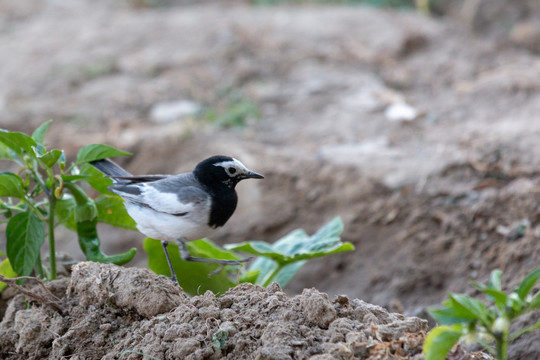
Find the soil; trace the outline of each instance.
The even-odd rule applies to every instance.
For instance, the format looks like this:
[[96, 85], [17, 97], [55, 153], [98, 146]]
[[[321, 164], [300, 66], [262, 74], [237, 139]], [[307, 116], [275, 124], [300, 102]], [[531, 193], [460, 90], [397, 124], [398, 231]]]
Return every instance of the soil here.
[[[148, 270], [84, 262], [74, 266], [71, 281], [66, 278], [49, 283], [48, 288], [60, 298], [60, 310], [40, 306], [19, 295], [13, 298], [0, 325], [0, 354], [3, 359], [41, 359], [45, 358], [100, 359], [157, 359], [311, 359], [316, 360], [354, 358], [370, 359], [393, 358], [421, 359], [422, 346], [427, 326], [426, 320], [388, 312], [381, 307], [343, 296], [330, 301], [327, 295], [313, 288], [303, 290], [301, 295], [290, 297], [275, 283], [266, 288], [250, 284], [240, 284], [218, 298], [210, 290], [201, 296], [185, 297], [179, 287], [163, 276], [157, 276]], [[459, 358], [474, 359], [474, 354]]]
[[[353, 252], [308, 262], [285, 290], [241, 285], [219, 298], [206, 294], [187, 299], [166, 283], [144, 270], [78, 264], [72, 278], [51, 284], [64, 305], [64, 315], [38, 305], [26, 308], [20, 295], [12, 300], [0, 327], [3, 356], [9, 358], [77, 357], [81, 359], [106, 358], [140, 358], [142, 353], [159, 358], [181, 358], [184, 350], [202, 358], [275, 358], [363, 358], [418, 357], [427, 324], [412, 316], [427, 318], [426, 307], [441, 304], [448, 291], [475, 294], [468, 285], [469, 280], [485, 281], [494, 268], [504, 270], [503, 285], [510, 290], [526, 273], [540, 265], [540, 120], [540, 73], [535, 22], [540, 12], [535, 2], [497, 0], [497, 7], [478, 0], [476, 10], [463, 6], [474, 2], [452, 1], [437, 9], [443, 16], [428, 17], [412, 12], [345, 6], [254, 6], [238, 1], [216, 2], [161, 2], [159, 7], [144, 1], [90, 1], [52, 2], [0, 0], [0, 121], [1, 127], [28, 132], [49, 118], [55, 119], [47, 140], [73, 157], [79, 147], [94, 142], [107, 143], [132, 152], [133, 156], [118, 161], [136, 174], [190, 171], [199, 160], [216, 153], [230, 154], [266, 177], [264, 181], [239, 184], [240, 204], [234, 216], [212, 240], [221, 243], [258, 239], [272, 242], [297, 227], [312, 232], [338, 214], [345, 220], [344, 240], [356, 244]], [[252, 112], [243, 126], [221, 127], [208, 119], [178, 115], [156, 116], [158, 105], [187, 103], [231, 113], [228, 101], [235, 94], [257, 105], [261, 118]], [[137, 245], [139, 253], [132, 266], [146, 267], [140, 234], [104, 227], [100, 231], [105, 252], [116, 253]], [[538, 333], [521, 337], [510, 346], [510, 359], [539, 359]], [[71, 233], [63, 234], [58, 248], [83, 260]], [[111, 272], [119, 276], [115, 281], [95, 282]], [[151, 284], [157, 298], [149, 298], [143, 284]], [[148, 310], [144, 303], [162, 305]], [[536, 313], [522, 321], [536, 321]]]

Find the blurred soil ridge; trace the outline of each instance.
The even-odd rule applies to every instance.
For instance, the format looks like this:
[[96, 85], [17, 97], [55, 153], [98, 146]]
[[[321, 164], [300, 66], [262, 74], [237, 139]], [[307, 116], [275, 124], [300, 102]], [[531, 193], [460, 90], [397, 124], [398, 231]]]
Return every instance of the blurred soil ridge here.
[[[133, 173], [170, 173], [191, 170], [200, 159], [216, 153], [231, 154], [265, 175], [265, 182], [239, 185], [240, 205], [230, 222], [213, 240], [222, 242], [254, 239], [272, 241], [299, 226], [311, 232], [337, 214], [345, 220], [344, 240], [355, 243], [356, 252], [308, 263], [286, 291], [294, 295], [314, 286], [332, 296], [343, 294], [410, 314], [424, 316], [424, 307], [440, 303], [448, 291], [466, 292], [468, 279], [484, 281], [492, 269], [501, 268], [508, 288], [540, 263], [540, 143], [540, 63], [534, 47], [540, 37], [533, 26], [540, 13], [536, 1], [450, 1], [432, 8], [440, 15], [430, 18], [412, 12], [352, 6], [252, 6], [243, 2], [169, 2], [154, 7], [145, 2], [72, 1], [68, 2], [14, 1], [0, 0], [0, 54], [3, 60], [0, 69], [0, 126], [25, 131], [50, 118], [54, 119], [48, 142], [72, 155], [82, 145], [101, 141], [133, 152], [133, 157], [118, 160]], [[101, 232], [106, 251], [116, 252], [141, 243], [141, 235], [107, 228]], [[538, 358], [539, 344], [523, 336], [510, 348], [511, 359]], [[73, 239], [66, 238], [62, 249], [77, 255]]]

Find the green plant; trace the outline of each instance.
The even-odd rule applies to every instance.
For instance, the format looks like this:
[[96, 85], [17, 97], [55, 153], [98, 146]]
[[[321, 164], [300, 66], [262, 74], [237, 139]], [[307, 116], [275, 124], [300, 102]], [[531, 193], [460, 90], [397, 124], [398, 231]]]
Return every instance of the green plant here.
[[220, 329], [212, 335], [212, 347], [213, 347], [215, 351], [217, 351], [225, 347], [226, 346], [229, 333], [227, 330], [222, 330]]
[[[8, 258], [7, 258], [5, 253], [1, 252], [0, 253], [0, 257], [1, 257], [5, 258], [0, 262], [0, 275], [2, 275], [8, 278], [13, 278], [17, 276], [10, 263]], [[7, 285], [6, 283], [2, 282], [0, 282], [0, 292], [4, 290]]]
[[[0, 129], [0, 159], [9, 160], [18, 168], [17, 172], [0, 172], [0, 214], [7, 223], [6, 232], [6, 249], [7, 257], [0, 266], [0, 274], [9, 277], [30, 275], [34, 270], [41, 278], [56, 279], [55, 228], [61, 224], [77, 233], [80, 246], [87, 260], [123, 264], [132, 259], [136, 250], [132, 249], [125, 253], [112, 256], [105, 255], [99, 248], [100, 243], [97, 233], [96, 226], [98, 221], [134, 229], [134, 224], [123, 208], [122, 201], [106, 189], [112, 182], [90, 166], [88, 162], [108, 157], [130, 154], [106, 145], [94, 144], [83, 147], [78, 152], [76, 161], [68, 166], [64, 152], [58, 149], [47, 150], [44, 140], [45, 135], [51, 123], [50, 120], [36, 129], [31, 136], [22, 133]], [[96, 200], [90, 198], [79, 184], [84, 181], [102, 193]], [[48, 238], [49, 256], [49, 268], [43, 266], [40, 253], [41, 247]]]
[[[184, 291], [192, 295], [201, 294], [210, 289], [213, 293], [223, 293], [228, 289], [234, 286], [234, 282], [230, 280], [228, 271], [224, 271], [208, 276], [219, 268], [220, 265], [196, 262], [188, 262], [181, 260], [179, 253], [178, 246], [173, 243], [169, 243], [168, 248], [170, 258], [178, 278], [179, 283]], [[156, 273], [161, 275], [170, 276], [170, 271], [160, 241], [149, 238], [145, 238], [143, 247], [148, 256], [148, 264], [150, 269]], [[240, 259], [237, 255], [229, 251], [222, 249], [207, 239], [201, 239], [195, 241], [187, 242], [187, 246], [190, 252], [191, 256], [224, 259]], [[229, 270], [233, 267], [226, 267]]]
[[201, 116], [207, 121], [224, 128], [239, 127], [245, 127], [248, 119], [259, 119], [261, 116], [259, 109], [255, 103], [247, 97], [239, 90], [234, 90], [228, 89], [219, 92], [213, 102], [213, 106], [202, 112]]
[[510, 328], [513, 320], [524, 314], [540, 308], [540, 293], [532, 294], [533, 287], [540, 278], [540, 267], [525, 276], [520, 284], [509, 294], [502, 291], [501, 282], [502, 270], [493, 270], [489, 283], [485, 285], [474, 282], [471, 285], [485, 294], [491, 303], [489, 307], [479, 300], [460, 294], [449, 294], [441, 309], [430, 309], [430, 314], [441, 325], [431, 330], [426, 339], [424, 346], [425, 360], [443, 360], [451, 349], [459, 340], [464, 338], [481, 344], [499, 360], [507, 359], [507, 347], [509, 343], [526, 333], [540, 328], [540, 320], [533, 325], [511, 332]]
[[[341, 242], [339, 236], [344, 228], [340, 218], [335, 218], [310, 237], [303, 229], [295, 230], [272, 244], [261, 241], [252, 241], [226, 245], [226, 249], [222, 249], [208, 240], [203, 239], [187, 243], [190, 253], [194, 256], [207, 257], [223, 259], [240, 259], [233, 251], [241, 251], [258, 256], [246, 271], [243, 267], [233, 266], [226, 266], [228, 270], [236, 269], [237, 278], [236, 282], [231, 280], [227, 271], [216, 273], [221, 266], [214, 264], [185, 262], [181, 260], [177, 248], [174, 244], [169, 244], [172, 264], [177, 274], [190, 274], [185, 276], [180, 275], [178, 280], [183, 289], [190, 294], [199, 294], [211, 289], [214, 293], [223, 293], [229, 288], [235, 286], [237, 282], [248, 282], [266, 286], [275, 281], [284, 287], [308, 260], [327, 255], [354, 250], [354, 246], [350, 243]], [[148, 255], [150, 269], [159, 274], [170, 276], [164, 253], [159, 241], [147, 238], [144, 243], [144, 248]]]
[[262, 286], [267, 286], [275, 281], [284, 287], [308, 260], [341, 252], [354, 250], [354, 246], [350, 243], [340, 241], [340, 235], [343, 230], [343, 224], [340, 218], [336, 217], [320, 229], [314, 234], [310, 236], [302, 229], [297, 229], [286, 235], [272, 244], [261, 241], [252, 241], [225, 245], [226, 249], [245, 252], [259, 257], [249, 266], [248, 273], [258, 273], [253, 282]]

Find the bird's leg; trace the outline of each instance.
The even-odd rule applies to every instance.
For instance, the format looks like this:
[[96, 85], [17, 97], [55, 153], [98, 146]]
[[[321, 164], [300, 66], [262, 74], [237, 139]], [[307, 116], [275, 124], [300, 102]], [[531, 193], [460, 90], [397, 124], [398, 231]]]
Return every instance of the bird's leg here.
[[167, 241], [161, 241], [161, 244], [165, 253], [168, 264], [170, 269], [171, 277], [170, 277], [173, 282], [177, 284], [178, 284], [178, 281], [174, 270], [170, 259], [169, 254], [167, 249], [168, 243]]
[[192, 257], [189, 252], [184, 240], [181, 238], [176, 240], [177, 242], [182, 260], [187, 261], [195, 262], [212, 263], [223, 265], [240, 265], [252, 259], [252, 257], [242, 259], [234, 260], [216, 259], [208, 258]]
[[223, 269], [224, 269], [225, 265], [220, 265], [217, 269], [209, 273], [208, 276], [210, 278], [214, 275], [220, 274]]

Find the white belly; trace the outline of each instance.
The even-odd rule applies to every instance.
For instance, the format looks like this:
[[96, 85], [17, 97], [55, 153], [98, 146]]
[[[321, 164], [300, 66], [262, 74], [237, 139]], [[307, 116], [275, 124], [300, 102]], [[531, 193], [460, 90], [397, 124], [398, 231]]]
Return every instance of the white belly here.
[[192, 212], [184, 216], [176, 216], [164, 213], [157, 212], [149, 208], [143, 207], [126, 202], [126, 209], [129, 214], [137, 224], [137, 228], [140, 232], [149, 237], [158, 240], [173, 242], [181, 238], [187, 241], [191, 241], [206, 237], [213, 233], [215, 230], [208, 226], [208, 215], [206, 216]]

